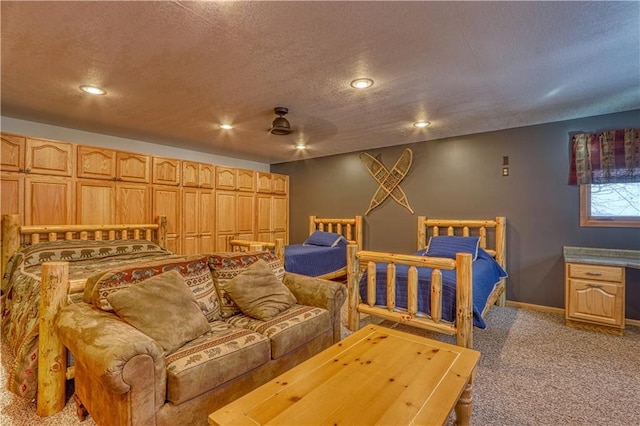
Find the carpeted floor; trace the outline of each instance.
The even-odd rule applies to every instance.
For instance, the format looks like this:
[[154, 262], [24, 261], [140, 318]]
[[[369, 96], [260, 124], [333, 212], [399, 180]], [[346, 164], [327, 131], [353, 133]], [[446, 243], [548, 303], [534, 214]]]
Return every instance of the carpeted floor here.
[[[625, 426], [640, 426], [640, 329], [628, 326], [623, 337], [565, 327], [562, 315], [509, 307], [493, 307], [487, 315], [488, 328], [484, 330], [474, 329], [474, 347], [482, 353], [476, 376], [472, 421], [474, 425]], [[3, 390], [0, 395], [0, 425], [79, 425], [90, 426], [95, 424], [90, 418], [80, 424], [75, 414], [75, 403], [69, 402], [62, 412], [48, 418], [40, 418], [35, 413], [35, 404], [23, 401], [3, 389], [6, 378], [5, 370], [10, 359], [3, 342], [0, 375]], [[443, 335], [431, 335], [424, 331], [384, 321], [382, 325], [454, 343], [453, 339]], [[363, 322], [374, 320], [369, 316]], [[343, 334], [350, 333], [344, 327]]]

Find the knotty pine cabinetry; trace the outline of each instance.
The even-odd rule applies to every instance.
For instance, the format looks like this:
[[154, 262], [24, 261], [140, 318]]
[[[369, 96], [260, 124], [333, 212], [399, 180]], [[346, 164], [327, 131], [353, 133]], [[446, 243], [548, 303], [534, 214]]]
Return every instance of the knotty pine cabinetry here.
[[288, 244], [288, 195], [288, 176], [279, 175], [261, 172], [256, 172], [257, 177], [256, 212], [256, 223], [257, 241], [275, 242], [276, 239], [283, 239], [285, 245]]
[[149, 182], [151, 157], [144, 155], [86, 146], [78, 146], [78, 163], [76, 191], [76, 223], [83, 224], [128, 223], [148, 223], [153, 221], [151, 214], [151, 196]]
[[154, 222], [159, 215], [167, 216], [167, 248], [175, 253], [192, 254], [226, 250], [227, 239], [232, 238], [272, 240], [288, 236], [288, 177], [279, 175], [204, 163], [166, 158], [109, 149], [2, 133], [0, 168], [1, 214], [19, 214], [23, 224], [52, 224], [146, 223]]
[[255, 240], [255, 171], [218, 166], [216, 170], [216, 197], [215, 220], [215, 251], [227, 251], [229, 239], [240, 239]]
[[70, 224], [74, 221], [75, 207], [73, 185], [70, 179], [73, 175], [75, 160], [75, 146], [69, 143], [32, 138], [16, 135], [2, 134], [0, 152], [2, 189], [0, 210], [2, 214], [19, 214], [22, 223], [27, 225]]
[[183, 243], [182, 254], [188, 255], [214, 252], [214, 221], [215, 201], [214, 196], [215, 166], [211, 164], [183, 161], [182, 174], [182, 209], [183, 213], [182, 228], [182, 239]]
[[625, 322], [625, 267], [574, 263], [565, 263], [566, 275], [565, 285], [566, 321], [568, 325], [579, 326], [595, 329], [615, 334], [622, 334]]

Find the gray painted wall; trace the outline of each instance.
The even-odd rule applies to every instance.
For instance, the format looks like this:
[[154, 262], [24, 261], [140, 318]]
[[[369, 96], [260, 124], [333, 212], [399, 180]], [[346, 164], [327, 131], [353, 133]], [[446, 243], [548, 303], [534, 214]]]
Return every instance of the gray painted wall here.
[[[564, 266], [562, 254], [563, 245], [640, 250], [640, 228], [588, 228], [579, 226], [579, 187], [567, 185], [569, 159], [569, 133], [579, 131], [593, 132], [640, 126], [640, 110], [506, 130], [366, 151], [391, 168], [405, 147], [410, 147], [414, 154], [412, 169], [401, 184], [414, 211], [413, 215], [390, 198], [365, 217], [364, 243], [365, 249], [409, 253], [416, 250], [417, 215], [437, 218], [491, 218], [499, 215], [507, 217], [507, 263], [509, 275], [507, 293], [508, 300], [560, 308], [564, 308]], [[290, 175], [290, 242], [301, 243], [308, 234], [307, 216], [314, 214], [323, 217], [345, 217], [366, 213], [371, 198], [378, 186], [360, 161], [356, 153], [271, 165], [271, 172]], [[640, 319], [640, 270], [627, 270], [627, 290], [626, 317]], [[509, 177], [501, 177], [502, 156], [509, 156]]]

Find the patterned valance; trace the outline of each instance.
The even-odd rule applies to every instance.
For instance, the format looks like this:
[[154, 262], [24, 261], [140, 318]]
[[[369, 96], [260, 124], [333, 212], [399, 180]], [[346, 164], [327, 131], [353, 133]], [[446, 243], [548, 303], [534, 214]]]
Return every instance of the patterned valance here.
[[640, 182], [640, 128], [615, 130], [598, 133], [583, 133], [573, 135], [571, 139], [571, 158], [569, 178], [569, 185], [619, 183]]

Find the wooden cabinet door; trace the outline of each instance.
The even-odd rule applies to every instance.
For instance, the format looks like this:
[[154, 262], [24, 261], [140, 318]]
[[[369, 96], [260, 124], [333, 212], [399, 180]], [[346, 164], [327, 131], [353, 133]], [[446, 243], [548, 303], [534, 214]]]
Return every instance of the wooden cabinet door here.
[[256, 172], [256, 179], [257, 183], [256, 188], [256, 192], [263, 193], [272, 193], [272, 179], [270, 173], [260, 172]]
[[181, 161], [167, 158], [153, 157], [152, 164], [153, 162], [153, 183], [156, 184], [179, 186], [181, 182]]
[[20, 136], [5, 134], [1, 134], [0, 159], [0, 169], [3, 171], [11, 171], [20, 172], [24, 171], [25, 147], [25, 138]]
[[216, 178], [215, 185], [216, 189], [225, 190], [235, 190], [237, 186], [237, 173], [236, 169], [222, 166], [216, 166]]
[[226, 238], [235, 236], [236, 224], [236, 193], [227, 191], [216, 191], [215, 220], [215, 241], [215, 251], [227, 251]]
[[117, 151], [116, 156], [116, 172], [117, 180], [127, 182], [150, 183], [150, 156]]
[[152, 199], [153, 206], [152, 210], [153, 221], [157, 220], [158, 216], [166, 216], [167, 220], [167, 240], [166, 249], [174, 253], [181, 253], [181, 243], [180, 239], [181, 225], [181, 188], [165, 187], [158, 186], [153, 188]]
[[109, 180], [114, 180], [116, 176], [116, 151], [108, 149], [104, 149], [85, 146], [77, 146], [77, 164], [78, 168], [77, 177], [82, 178], [102, 179]]
[[199, 226], [198, 224], [199, 214], [198, 190], [194, 188], [183, 188], [182, 193], [183, 212], [182, 225], [182, 238], [183, 244], [181, 254], [186, 255], [198, 254]]
[[255, 188], [255, 173], [253, 170], [237, 169], [237, 188], [239, 191], [254, 192]]
[[268, 195], [258, 194], [256, 197], [256, 209], [257, 213], [256, 228], [257, 240], [264, 242], [272, 242], [272, 202], [272, 196]]
[[78, 180], [76, 188], [76, 223], [89, 225], [108, 224], [116, 223], [116, 201], [114, 183], [95, 180]]
[[254, 209], [255, 198], [253, 193], [238, 193], [237, 196], [236, 225], [236, 234], [238, 239], [252, 240], [255, 238], [254, 233], [255, 207]]
[[187, 161], [182, 161], [182, 185], [190, 187], [199, 187], [199, 163]]
[[18, 214], [20, 217], [20, 223], [23, 223], [23, 216], [24, 212], [23, 208], [24, 194], [24, 174], [18, 173], [0, 173], [0, 214]]
[[568, 283], [569, 299], [567, 303], [567, 313], [569, 318], [573, 319], [619, 327], [622, 326], [624, 319], [624, 286], [618, 283], [607, 282], [603, 281], [591, 281], [575, 279], [570, 279]]
[[55, 142], [44, 140], [27, 138], [25, 152], [26, 152], [25, 165], [25, 171], [28, 173], [52, 175], [65, 176], [72, 176], [73, 172], [74, 156], [74, 147], [71, 143]]
[[25, 213], [24, 222], [27, 225], [73, 224], [75, 219], [75, 203], [73, 183], [70, 179], [60, 177], [48, 176], [27, 175], [25, 178], [25, 204], [24, 209]]
[[272, 192], [275, 194], [288, 194], [288, 188], [289, 176], [285, 175], [272, 174], [271, 176]]
[[288, 198], [284, 196], [278, 196], [259, 194], [256, 197], [257, 224], [256, 227], [257, 241], [274, 242], [277, 237], [283, 239], [286, 245], [288, 242]]
[[151, 214], [151, 205], [150, 186], [144, 184], [118, 183], [115, 185], [116, 197], [116, 223], [124, 224], [141, 223], [155, 223], [157, 219], [152, 219]]
[[284, 245], [288, 244], [288, 217], [289, 201], [287, 196], [273, 196], [271, 207], [271, 223], [273, 235], [273, 242], [279, 238], [284, 240]]
[[199, 187], [204, 188], [213, 188], [215, 184], [215, 166], [211, 164], [199, 163]]
[[210, 253], [214, 251], [214, 217], [215, 213], [214, 208], [215, 203], [213, 190], [209, 189], [203, 189], [199, 191], [199, 207], [198, 211], [199, 215], [198, 221], [199, 227], [199, 237], [200, 241], [199, 246], [199, 253]]

